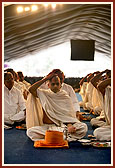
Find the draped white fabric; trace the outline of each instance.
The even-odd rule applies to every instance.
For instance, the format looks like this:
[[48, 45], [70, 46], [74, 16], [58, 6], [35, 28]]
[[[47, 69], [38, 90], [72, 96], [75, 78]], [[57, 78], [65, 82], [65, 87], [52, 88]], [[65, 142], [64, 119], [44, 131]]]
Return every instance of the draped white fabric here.
[[51, 120], [58, 125], [60, 125], [60, 122], [70, 122], [74, 123], [75, 122], [79, 122], [79, 121], [76, 117], [76, 116], [71, 99], [64, 90], [60, 90], [59, 92], [55, 93], [50, 90], [51, 89], [47, 90], [39, 89], [37, 90], [38, 96], [39, 97], [43, 108], [46, 113]]
[[41, 104], [39, 98], [35, 98], [32, 94], [29, 93], [26, 103], [26, 125], [27, 129], [28, 129], [35, 126], [43, 125], [43, 112]]
[[22, 110], [26, 109], [25, 102], [23, 96], [19, 90], [15, 87], [13, 86], [11, 90], [9, 91], [7, 87], [5, 85], [4, 87], [4, 122], [9, 124], [13, 124], [15, 120], [16, 121], [19, 121], [24, 119], [25, 118], [24, 113], [24, 111]]
[[108, 125], [111, 125], [111, 86], [108, 86], [105, 90], [105, 111], [104, 109], [105, 113], [106, 121]]
[[111, 86], [107, 86], [107, 88], [105, 90], [104, 104], [105, 108], [104, 109], [104, 113], [106, 121], [103, 125], [103, 126], [100, 127], [96, 129], [95, 128], [94, 135], [98, 140], [109, 140], [107, 141], [111, 140]]
[[[45, 132], [46, 130], [50, 129], [57, 130], [56, 126], [57, 128], [61, 130], [62, 128], [61, 129], [62, 125], [65, 129], [66, 126], [62, 123], [73, 123], [73, 125], [76, 129], [76, 131], [75, 133], [70, 135], [70, 139], [72, 140], [75, 139], [79, 139], [85, 136], [87, 131], [87, 126], [86, 124], [79, 121], [76, 117], [76, 116], [71, 99], [64, 90], [60, 90], [59, 92], [55, 93], [50, 90], [51, 89], [46, 90], [42, 89], [38, 89], [37, 92], [38, 98], [39, 96], [38, 103], [38, 110], [36, 110], [36, 105], [35, 107], [34, 103], [37, 103], [35, 97], [34, 99], [32, 95], [29, 95], [29, 97], [27, 101], [28, 105], [27, 106], [27, 122], [26, 120], [27, 128], [27, 135], [31, 140], [36, 141], [40, 139], [44, 138]], [[43, 120], [43, 113], [41, 108], [41, 104], [43, 108], [49, 119], [53, 121], [55, 123], [53, 124], [45, 124], [39, 122]], [[32, 109], [31, 107], [34, 105], [34, 106]]]

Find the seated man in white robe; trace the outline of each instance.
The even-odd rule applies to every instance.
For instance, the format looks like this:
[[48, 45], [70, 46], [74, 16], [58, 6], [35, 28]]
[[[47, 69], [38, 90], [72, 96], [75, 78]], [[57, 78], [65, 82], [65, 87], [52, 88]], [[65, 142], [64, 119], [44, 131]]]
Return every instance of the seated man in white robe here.
[[27, 94], [28, 92], [25, 86], [22, 82], [20, 82], [18, 78], [18, 74], [11, 68], [9, 68], [4, 71], [6, 72], [11, 72], [13, 76], [14, 80], [14, 86], [19, 89], [24, 97], [24, 100], [27, 100]]
[[[49, 73], [53, 73], [57, 74], [60, 79], [61, 84], [61, 88], [59, 89], [64, 90], [65, 90], [70, 97], [72, 101], [75, 112], [76, 110], [76, 115], [79, 120], [82, 120], [82, 115], [80, 115], [79, 111], [80, 113], [80, 106], [76, 95], [74, 90], [71, 85], [64, 83], [64, 81], [65, 77], [63, 72], [59, 69], [54, 69]], [[49, 89], [48, 83], [46, 83], [48, 82], [44, 83], [39, 87], [45, 89]]]
[[20, 80], [17, 82], [21, 85], [24, 85], [25, 87], [24, 93], [24, 97], [27, 101], [27, 99], [29, 92], [29, 87], [32, 85], [30, 83], [25, 80], [24, 81], [24, 77], [23, 72], [19, 71], [17, 72], [18, 76], [18, 80]]
[[14, 86], [20, 90], [23, 95], [25, 102], [27, 99], [28, 91], [23, 83], [19, 81], [18, 76], [18, 75], [14, 70]]
[[110, 83], [110, 79], [106, 79], [106, 83], [105, 81], [100, 84], [99, 87], [99, 88], [102, 92], [103, 95], [104, 93], [104, 109], [105, 121], [105, 125], [101, 127], [95, 129], [93, 133], [96, 138], [96, 139], [101, 140], [105, 140], [110, 141], [111, 139], [111, 86], [106, 86], [108, 82], [109, 85]]
[[105, 92], [105, 88], [109, 85], [110, 85], [111, 81], [111, 77], [110, 79], [109, 76], [105, 80], [98, 82], [97, 81], [99, 81], [101, 74], [102, 74], [107, 71], [108, 73], [108, 70], [104, 70], [106, 71], [103, 71], [97, 75], [96, 76], [94, 80], [96, 80], [96, 83], [95, 81], [90, 81], [93, 82], [94, 86], [95, 86], [95, 90], [97, 90], [98, 94], [98, 100], [95, 99], [95, 103], [96, 102], [100, 100], [100, 105], [101, 109], [100, 107], [101, 110], [100, 115], [98, 117], [91, 119], [91, 125], [95, 127], [105, 126], [106, 125], [105, 116], [104, 101]]
[[[79, 102], [80, 108], [81, 106], [82, 108], [87, 101], [87, 97], [86, 93], [87, 83], [88, 85], [87, 77], [91, 74], [87, 74], [86, 76], [81, 79], [79, 83], [80, 87], [80, 91], [79, 94], [81, 95], [82, 99], [83, 100]], [[84, 108], [84, 110], [85, 110], [85, 109]]]
[[[32, 95], [37, 98], [38, 97], [40, 101], [42, 108], [40, 113], [42, 113], [42, 120], [41, 124], [34, 123], [34, 118], [31, 119], [30, 117], [32, 112], [28, 108], [27, 113], [27, 134], [30, 139], [34, 141], [36, 141], [45, 137], [45, 134], [46, 130], [52, 129], [55, 130], [61, 130], [67, 128], [70, 137], [75, 139], [79, 139], [83, 138], [86, 134], [87, 130], [87, 126], [86, 124], [79, 121], [76, 117], [76, 112], [74, 109], [71, 99], [68, 95], [64, 90], [60, 90], [61, 87], [60, 78], [53, 73], [52, 73], [50, 74], [49, 74], [41, 80], [32, 85], [29, 90]], [[44, 82], [48, 81], [49, 79], [49, 88], [51, 89], [40, 89], [40, 87]], [[30, 125], [29, 127], [30, 123], [32, 123], [31, 126]], [[33, 114], [34, 116], [34, 111]], [[43, 112], [42, 110], [43, 108]]]
[[15, 121], [16, 122], [20, 122], [24, 120], [25, 120], [25, 116], [26, 108], [24, 99], [22, 94], [14, 85], [14, 80], [13, 75], [9, 72], [5, 72], [4, 75], [4, 122], [7, 126], [7, 124], [13, 125]]
[[[85, 94], [82, 104], [83, 109], [86, 110], [90, 111], [91, 113], [92, 110], [95, 111], [93, 107], [92, 100], [94, 96], [93, 94], [94, 88], [93, 83], [92, 85], [91, 80], [94, 76], [94, 75], [98, 73], [98, 71], [96, 71], [96, 72], [88, 74], [86, 77], [87, 77], [87, 84], [85, 92]], [[80, 83], [81, 83], [84, 81], [82, 80]]]
[[94, 112], [94, 115], [98, 115], [97, 116], [101, 115], [102, 118], [103, 112], [103, 97], [100, 91], [98, 90], [97, 85], [102, 81], [104, 77], [103, 74], [106, 73], [106, 69], [105, 71], [99, 72], [96, 74], [95, 75], [91, 80], [91, 82], [94, 87], [92, 94], [92, 104], [93, 108], [91, 112]]
[[20, 71], [17, 72], [19, 80], [19, 81], [24, 84], [27, 90], [28, 90], [31, 85], [30, 83], [24, 80], [24, 76], [22, 72]]

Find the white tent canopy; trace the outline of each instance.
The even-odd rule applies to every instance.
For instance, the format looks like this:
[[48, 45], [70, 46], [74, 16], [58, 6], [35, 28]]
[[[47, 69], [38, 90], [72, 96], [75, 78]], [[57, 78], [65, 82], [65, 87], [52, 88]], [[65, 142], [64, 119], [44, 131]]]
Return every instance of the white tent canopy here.
[[[111, 3], [102, 3], [65, 3], [61, 5], [58, 3], [54, 11], [50, 5], [46, 9], [42, 4], [38, 4], [39, 10], [34, 13], [28, 12], [24, 12], [21, 14], [16, 14], [16, 7], [20, 5], [18, 4], [5, 5], [4, 10], [4, 61], [8, 66], [12, 68], [16, 71], [20, 70], [23, 71], [24, 75], [31, 76], [43, 76], [55, 68], [59, 68], [64, 72], [67, 77], [80, 77], [84, 76], [88, 73], [93, 72], [98, 70], [111, 69]], [[71, 54], [70, 41], [71, 39], [80, 40], [95, 40], [95, 50], [94, 61], [74, 61], [70, 60]], [[21, 4], [23, 7], [29, 5], [31, 6], [31, 3], [25, 3]]]
[[[38, 53], [31, 57], [31, 55], [25, 56], [25, 57], [10, 61], [11, 62], [6, 62], [7, 65], [12, 68], [16, 71], [20, 71], [21, 70], [24, 74], [26, 76], [44, 76], [48, 74], [53, 69], [57, 68], [61, 69], [64, 73], [66, 77], [82, 77], [88, 74], [89, 73], [99, 70], [100, 71], [107, 69], [111, 69], [111, 60], [109, 57], [105, 57], [103, 54], [96, 52], [95, 53], [94, 61], [74, 61], [70, 60], [71, 49], [70, 46], [70, 42], [65, 42], [67, 43], [61, 44], [61, 45], [49, 48]], [[54, 56], [55, 54], [55, 58]]]

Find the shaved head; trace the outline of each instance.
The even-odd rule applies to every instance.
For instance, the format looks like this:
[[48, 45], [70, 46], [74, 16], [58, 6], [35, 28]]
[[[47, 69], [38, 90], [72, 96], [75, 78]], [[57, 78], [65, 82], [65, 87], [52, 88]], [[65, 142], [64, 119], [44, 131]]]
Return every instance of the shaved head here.
[[61, 84], [60, 79], [57, 75], [53, 77], [49, 80], [49, 88], [55, 93], [59, 92], [61, 87]]

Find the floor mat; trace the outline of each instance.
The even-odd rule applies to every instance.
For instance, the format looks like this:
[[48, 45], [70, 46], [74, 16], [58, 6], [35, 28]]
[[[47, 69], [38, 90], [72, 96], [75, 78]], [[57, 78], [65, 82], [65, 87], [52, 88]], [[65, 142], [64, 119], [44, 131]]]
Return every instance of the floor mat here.
[[[69, 148], [67, 149], [50, 149], [44, 148], [46, 149], [40, 148], [38, 149], [33, 147], [34, 143], [27, 137], [25, 129], [16, 129], [15, 127], [11, 129], [5, 129], [4, 132], [4, 163], [7, 167], [7, 164], [41, 164], [46, 164], [50, 165], [55, 164], [69, 164], [67, 165], [73, 164], [77, 164], [75, 165], [82, 164], [107, 164], [111, 164], [111, 148], [102, 148], [91, 146], [85, 145], [83, 146], [80, 142], [76, 141], [72, 142], [69, 142]], [[87, 124], [88, 128], [88, 130], [87, 134], [84, 138], [89, 139], [88, 135], [93, 135], [93, 130], [91, 125], [89, 121], [87, 119], [86, 121], [82, 121]], [[79, 98], [81, 96], [80, 95], [76, 94]], [[84, 112], [83, 108], [80, 110]]]

